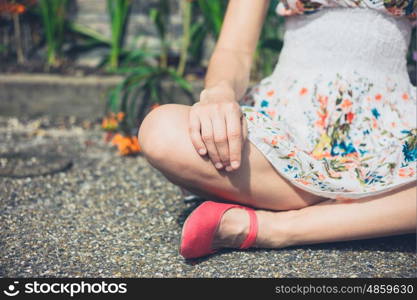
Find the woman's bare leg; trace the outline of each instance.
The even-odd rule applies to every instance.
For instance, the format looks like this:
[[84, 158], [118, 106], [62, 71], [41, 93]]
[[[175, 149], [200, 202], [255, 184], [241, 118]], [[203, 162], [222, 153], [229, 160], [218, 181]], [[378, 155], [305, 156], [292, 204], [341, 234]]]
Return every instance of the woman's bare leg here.
[[151, 165], [158, 169], [167, 179], [174, 183], [208, 199], [220, 201], [232, 201], [263, 209], [279, 210], [298, 209], [326, 199], [299, 189], [278, 174], [274, 168], [259, 150], [246, 138], [243, 144], [241, 166], [236, 170], [232, 172], [216, 169], [208, 158], [197, 153], [190, 140], [188, 125], [189, 112], [190, 106], [175, 104], [165, 104], [151, 111], [144, 120], [139, 131], [139, 140], [145, 156]]
[[[184, 105], [168, 104], [157, 108], [149, 114], [142, 124], [139, 137], [145, 156], [152, 165], [160, 170], [164, 176], [174, 183], [212, 200], [228, 200], [256, 207], [276, 211], [258, 210], [259, 228], [257, 241], [255, 246], [262, 247], [277, 248], [296, 245], [368, 238], [416, 232], [416, 187], [412, 185], [383, 194], [354, 201], [344, 201], [326, 200], [298, 189], [281, 177], [258, 149], [246, 139], [243, 150], [241, 167], [234, 172], [219, 171], [206, 159], [197, 154], [189, 139], [187, 118], [189, 107]], [[249, 220], [246, 212], [240, 209], [233, 209], [226, 212], [221, 222], [214, 247], [234, 247], [239, 245], [246, 236]]]
[[[363, 239], [402, 234], [416, 232], [416, 206], [417, 190], [414, 182], [400, 189], [379, 195], [355, 200], [329, 200], [298, 210], [275, 212], [260, 210], [256, 211], [259, 221], [259, 227], [258, 236], [255, 247], [278, 248], [289, 246], [338, 241]], [[245, 212], [240, 209], [231, 209], [223, 216], [217, 237], [215, 247], [236, 247], [242, 243], [247, 234], [249, 219]]]

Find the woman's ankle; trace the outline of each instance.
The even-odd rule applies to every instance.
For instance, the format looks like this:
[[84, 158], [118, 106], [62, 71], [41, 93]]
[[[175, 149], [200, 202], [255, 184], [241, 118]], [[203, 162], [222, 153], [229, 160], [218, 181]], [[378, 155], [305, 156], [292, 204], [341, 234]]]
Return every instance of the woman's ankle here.
[[246, 211], [240, 208], [233, 208], [225, 212], [220, 222], [219, 227], [212, 245], [215, 248], [238, 248], [243, 242], [249, 231], [249, 217]]
[[[298, 233], [296, 229], [296, 221], [298, 214], [298, 210], [276, 212], [263, 210], [256, 210], [258, 222], [258, 231], [256, 241], [253, 246], [256, 248], [282, 248], [291, 246], [297, 243], [296, 238]], [[245, 239], [249, 231], [249, 216], [244, 209], [234, 208], [227, 211], [223, 216], [221, 221], [212, 246], [215, 248], [238, 248]]]
[[296, 225], [295, 218], [296, 220], [297, 210], [293, 210], [289, 211], [258, 211], [258, 236], [254, 247], [265, 248], [282, 248], [294, 245], [296, 243], [295, 239], [295, 235], [296, 231], [294, 230]]

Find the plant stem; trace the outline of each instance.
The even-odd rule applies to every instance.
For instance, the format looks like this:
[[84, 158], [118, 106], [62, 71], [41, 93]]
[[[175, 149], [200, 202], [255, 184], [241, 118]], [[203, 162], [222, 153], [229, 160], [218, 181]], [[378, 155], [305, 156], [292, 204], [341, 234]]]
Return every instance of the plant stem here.
[[119, 64], [119, 59], [121, 51], [123, 47], [123, 40], [125, 32], [125, 28], [127, 21], [130, 5], [130, 0], [107, 0], [107, 6], [109, 13], [111, 28], [111, 47], [109, 64], [109, 68], [113, 70], [118, 68]]
[[114, 0], [108, 0], [109, 6], [109, 10], [111, 18], [110, 22], [111, 24], [111, 42], [110, 63], [110, 68], [113, 69], [117, 68], [118, 66], [119, 51], [118, 50], [118, 41], [119, 27], [118, 29], [119, 23], [119, 16], [120, 18], [118, 7], [119, 9], [119, 4], [117, 3], [115, 4]]
[[168, 62], [167, 45], [166, 47], [165, 42], [162, 42], [162, 46], [160, 58], [160, 65], [162, 68], [166, 68], [168, 66]]
[[25, 63], [25, 57], [23, 52], [21, 36], [21, 32], [19, 15], [17, 14], [13, 14], [14, 33], [15, 37], [16, 50], [17, 58], [18, 63], [21, 64]]
[[182, 0], [181, 3], [181, 8], [183, 16], [182, 20], [183, 20], [182, 26], [183, 24], [182, 44], [180, 52], [180, 58], [177, 70], [177, 73], [181, 76], [183, 75], [185, 70], [187, 59], [188, 53], [188, 49], [190, 42], [190, 34], [191, 12], [191, 2], [190, 2], [186, 0]]
[[65, 24], [65, 12], [67, 0], [40, 0], [39, 3], [41, 9], [41, 13], [44, 30], [46, 38], [47, 50], [47, 62], [48, 66], [56, 66], [58, 62], [58, 56], [60, 53], [64, 38]]

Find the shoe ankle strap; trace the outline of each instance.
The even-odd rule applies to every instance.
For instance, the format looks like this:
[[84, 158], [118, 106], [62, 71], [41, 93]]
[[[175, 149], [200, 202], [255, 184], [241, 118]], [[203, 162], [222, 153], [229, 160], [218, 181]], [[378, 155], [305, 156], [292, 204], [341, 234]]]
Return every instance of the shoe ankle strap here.
[[242, 207], [248, 212], [250, 219], [250, 221], [249, 232], [246, 238], [242, 244], [241, 243], [240, 249], [245, 249], [250, 247], [255, 243], [257, 235], [258, 229], [258, 223], [256, 214], [254, 210], [250, 208], [246, 207]]

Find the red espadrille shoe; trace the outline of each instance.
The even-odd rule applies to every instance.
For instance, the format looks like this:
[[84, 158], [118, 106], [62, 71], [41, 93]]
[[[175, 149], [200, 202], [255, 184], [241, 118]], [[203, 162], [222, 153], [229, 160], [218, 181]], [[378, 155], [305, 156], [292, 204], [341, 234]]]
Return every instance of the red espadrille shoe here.
[[244, 242], [240, 245], [240, 249], [245, 249], [250, 247], [255, 243], [258, 229], [258, 224], [255, 212], [252, 208], [247, 207], [236, 204], [229, 204], [210, 201], [206, 201], [195, 209], [187, 219], [184, 224], [182, 234], [181, 242], [179, 251], [182, 256], [187, 259], [205, 256], [216, 252], [218, 250], [211, 247], [214, 237], [220, 223], [221, 218], [226, 211], [232, 208], [241, 208], [246, 210], [249, 214], [250, 220], [249, 232]]

